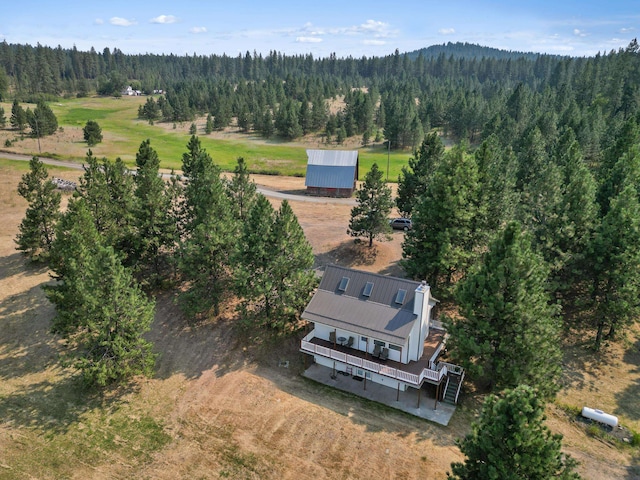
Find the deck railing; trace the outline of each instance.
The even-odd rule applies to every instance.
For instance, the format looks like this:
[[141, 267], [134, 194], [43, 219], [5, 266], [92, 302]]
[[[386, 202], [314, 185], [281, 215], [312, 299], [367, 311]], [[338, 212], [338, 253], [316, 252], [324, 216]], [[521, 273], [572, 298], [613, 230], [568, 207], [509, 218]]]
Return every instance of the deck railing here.
[[301, 342], [301, 350], [310, 353], [316, 354], [339, 361], [346, 364], [354, 366], [410, 384], [417, 387], [420, 386], [425, 379], [432, 382], [440, 382], [443, 377], [447, 375], [447, 366], [443, 365], [439, 370], [423, 369], [421, 373], [418, 375], [365, 359], [347, 354], [333, 349], [317, 345], [309, 341], [313, 337], [308, 335]]

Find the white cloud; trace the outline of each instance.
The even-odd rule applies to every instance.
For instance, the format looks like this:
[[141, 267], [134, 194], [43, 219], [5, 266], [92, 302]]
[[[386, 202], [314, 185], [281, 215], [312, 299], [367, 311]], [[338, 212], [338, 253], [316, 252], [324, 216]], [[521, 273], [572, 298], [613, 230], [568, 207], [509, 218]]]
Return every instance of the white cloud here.
[[190, 28], [189, 32], [195, 34], [206, 33], [207, 31], [206, 27], [200, 27], [197, 26]]
[[100, 25], [104, 24], [104, 20], [100, 18], [96, 18], [94, 21], [94, 24], [99, 25]]
[[151, 19], [149, 23], [162, 24], [172, 24], [177, 22], [178, 18], [172, 15], [161, 15], [159, 16]]
[[296, 42], [303, 43], [319, 43], [323, 41], [323, 39], [318, 37], [296, 37]]
[[438, 33], [442, 35], [450, 35], [455, 34], [455, 29], [453, 28], [443, 28], [438, 30]]
[[382, 33], [388, 28], [388, 24], [380, 21], [376, 21], [369, 19], [365, 23], [360, 25], [359, 29], [364, 32], [369, 32]]
[[579, 29], [574, 29], [573, 32], [574, 35], [577, 36], [582, 37], [586, 37], [587, 35], [588, 34]]
[[118, 17], [112, 17], [109, 22], [113, 25], [127, 27], [132, 26], [137, 24], [138, 23], [134, 20], [129, 20], [124, 18]]
[[634, 29], [633, 27], [627, 27], [625, 28], [621, 28], [618, 33], [625, 34], [632, 32]]
[[365, 45], [377, 46], [386, 45], [387, 42], [383, 40], [369, 39], [367, 39], [362, 42]]

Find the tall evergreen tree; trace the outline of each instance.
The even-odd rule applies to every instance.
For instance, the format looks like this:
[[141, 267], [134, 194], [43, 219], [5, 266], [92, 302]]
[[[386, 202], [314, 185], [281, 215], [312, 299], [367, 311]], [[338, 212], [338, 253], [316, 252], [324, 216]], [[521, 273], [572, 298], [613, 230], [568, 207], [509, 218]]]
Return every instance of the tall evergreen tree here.
[[151, 375], [155, 362], [152, 346], [143, 336], [149, 329], [154, 317], [154, 302], [148, 299], [136, 283], [131, 274], [121, 263], [111, 246], [99, 250], [95, 270], [91, 270], [93, 289], [83, 303], [90, 305], [81, 329], [69, 337], [74, 348], [75, 366], [82, 372], [83, 380], [89, 385], [105, 386], [112, 383], [124, 381], [138, 374]]
[[463, 146], [459, 146], [446, 154], [436, 170], [424, 194], [413, 211], [413, 229], [407, 232], [403, 246], [403, 267], [410, 277], [425, 279], [433, 286], [441, 285], [449, 286], [460, 276], [464, 274], [475, 259], [479, 233], [473, 230], [476, 223], [479, 190], [477, 166], [473, 157], [466, 154]]
[[70, 335], [80, 328], [94, 306], [90, 300], [95, 293], [94, 274], [97, 269], [98, 252], [104, 247], [104, 238], [97, 229], [86, 201], [82, 198], [75, 197], [70, 200], [66, 211], [62, 216], [56, 228], [56, 236], [51, 248], [50, 267], [57, 284], [43, 287], [48, 298], [56, 306], [56, 315], [53, 320], [52, 331], [64, 335]]
[[231, 206], [220, 175], [220, 171], [206, 151], [202, 149], [199, 140], [194, 135], [188, 145], [188, 153], [183, 154], [183, 171], [187, 177], [187, 185], [184, 191], [183, 224], [183, 240], [180, 246], [180, 255], [179, 266], [188, 286], [182, 294], [180, 300], [186, 313], [192, 317], [205, 313], [212, 309], [214, 315], [218, 315], [220, 306], [228, 289], [230, 280], [229, 266], [235, 240], [236, 222], [231, 213]]
[[150, 146], [150, 139], [142, 142], [136, 157], [137, 172], [134, 177], [135, 187], [135, 197], [134, 218], [135, 232], [132, 241], [132, 263], [137, 264], [138, 268], [151, 267], [156, 277], [161, 276], [162, 254], [167, 254], [172, 251], [177, 240], [177, 231], [175, 223], [170, 215], [172, 210], [172, 198], [169, 190], [159, 173], [160, 161], [156, 151]]
[[453, 480], [475, 480], [479, 479], [512, 480], [547, 479], [579, 480], [579, 476], [575, 471], [576, 463], [571, 457], [563, 454], [561, 450], [561, 435], [551, 433], [544, 423], [546, 419], [544, 413], [545, 405], [534, 389], [524, 385], [507, 391], [500, 397], [492, 395], [485, 400], [479, 419], [472, 425], [472, 432], [457, 442], [466, 459], [463, 463], [452, 463], [452, 474], [447, 476]]
[[131, 247], [132, 231], [133, 227], [134, 181], [123, 161], [119, 157], [113, 162], [104, 157], [100, 162], [89, 149], [83, 167], [85, 172], [81, 178], [77, 190], [77, 194], [85, 199], [99, 233], [104, 236], [107, 244], [113, 246], [116, 251], [128, 255]]
[[414, 207], [420, 197], [425, 191], [430, 178], [443, 157], [444, 153], [444, 146], [438, 134], [433, 132], [426, 137], [414, 154], [408, 161], [408, 166], [403, 166], [398, 180], [398, 184], [396, 202], [397, 207], [403, 216], [410, 217]]
[[388, 240], [390, 236], [389, 216], [393, 205], [390, 189], [383, 180], [383, 173], [375, 162], [365, 176], [364, 181], [356, 193], [357, 205], [352, 208], [348, 232], [353, 237], [366, 237], [370, 248], [373, 244], [373, 240]]
[[33, 157], [30, 162], [30, 171], [23, 175], [18, 187], [18, 192], [28, 203], [24, 218], [19, 226], [19, 232], [16, 239], [17, 249], [32, 260], [47, 260], [55, 235], [55, 226], [59, 218], [59, 211], [61, 199], [61, 195], [48, 177], [48, 171], [38, 157]]
[[591, 250], [594, 263], [594, 282], [593, 293], [596, 304], [596, 328], [595, 349], [599, 350], [603, 339], [613, 339], [616, 333], [636, 321], [640, 312], [640, 304], [637, 300], [640, 296], [640, 207], [636, 186], [629, 183], [610, 203], [610, 208], [597, 230]]
[[555, 308], [550, 305], [548, 293], [545, 289], [548, 270], [540, 256], [533, 251], [528, 237], [522, 233], [520, 223], [509, 223], [502, 235], [493, 242], [479, 267], [460, 283], [456, 295], [462, 317], [450, 326], [448, 348], [453, 358], [477, 378], [487, 381], [491, 387], [498, 389], [513, 388], [520, 384], [526, 384], [538, 389], [543, 397], [552, 397], [559, 387], [556, 383], [561, 367], [561, 356]]
[[227, 185], [227, 189], [231, 200], [231, 204], [235, 214], [240, 221], [244, 221], [247, 217], [248, 213], [256, 198], [257, 188], [254, 182], [250, 179], [250, 175], [245, 161], [243, 157], [237, 158], [237, 164], [234, 170], [233, 175]]
[[314, 259], [311, 247], [288, 202], [284, 200], [276, 213], [264, 195], [258, 194], [257, 200], [252, 207], [246, 220], [243, 224], [243, 232], [237, 255], [236, 284], [238, 293], [245, 299], [242, 305], [243, 310], [259, 315], [264, 315], [264, 322], [274, 328], [284, 328], [291, 320], [296, 320], [309, 299], [309, 294], [316, 284], [315, 275], [311, 270]]
[[14, 100], [12, 107], [10, 121], [11, 126], [21, 132], [23, 132], [27, 122], [26, 112], [22, 107], [17, 100]]
[[56, 284], [44, 287], [47, 297], [57, 307], [52, 329], [68, 340], [71, 347], [70, 354], [74, 359], [74, 364], [82, 373], [83, 378], [87, 384], [101, 386], [126, 379], [137, 374], [150, 374], [154, 363], [154, 357], [149, 343], [142, 337], [149, 329], [153, 316], [153, 302], [147, 299], [135, 282], [128, 270], [124, 268], [112, 247], [105, 246], [83, 198], [71, 199], [67, 211], [60, 222], [52, 251], [52, 269], [55, 274]]
[[28, 108], [25, 113], [27, 122], [30, 127], [32, 132], [35, 136], [40, 137], [54, 134], [58, 129], [58, 122], [55, 115], [47, 103], [43, 101], [39, 101], [33, 112]]

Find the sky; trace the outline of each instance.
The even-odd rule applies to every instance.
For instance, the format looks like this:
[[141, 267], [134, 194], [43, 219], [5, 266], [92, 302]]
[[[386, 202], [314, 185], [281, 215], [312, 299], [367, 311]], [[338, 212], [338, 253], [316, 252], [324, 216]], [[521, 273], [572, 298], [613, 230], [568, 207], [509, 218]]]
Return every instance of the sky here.
[[129, 1], [113, 0], [92, 2], [72, 0], [59, 2], [44, 0], [19, 2], [6, 0], [0, 12], [0, 42], [70, 48], [81, 50], [116, 48], [127, 54], [236, 55], [248, 52], [266, 55], [273, 50], [289, 55], [312, 54], [315, 58], [326, 57], [333, 53], [340, 57], [382, 56], [391, 54], [397, 49], [402, 53], [449, 42], [465, 42], [507, 50], [577, 56], [591, 56], [625, 47], [640, 33], [640, 2], [615, 0], [520, 0], [502, 1], [480, 0], [388, 0], [383, 2], [375, 0], [318, 0], [314, 2], [283, 0], [181, 0]]

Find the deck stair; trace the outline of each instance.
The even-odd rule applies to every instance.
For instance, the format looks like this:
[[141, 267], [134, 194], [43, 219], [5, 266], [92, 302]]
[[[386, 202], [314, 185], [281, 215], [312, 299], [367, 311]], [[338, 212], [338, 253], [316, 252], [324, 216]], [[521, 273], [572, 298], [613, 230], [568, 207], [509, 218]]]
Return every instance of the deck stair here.
[[456, 404], [459, 391], [463, 376], [453, 373], [448, 373], [444, 394], [442, 401], [451, 404]]

